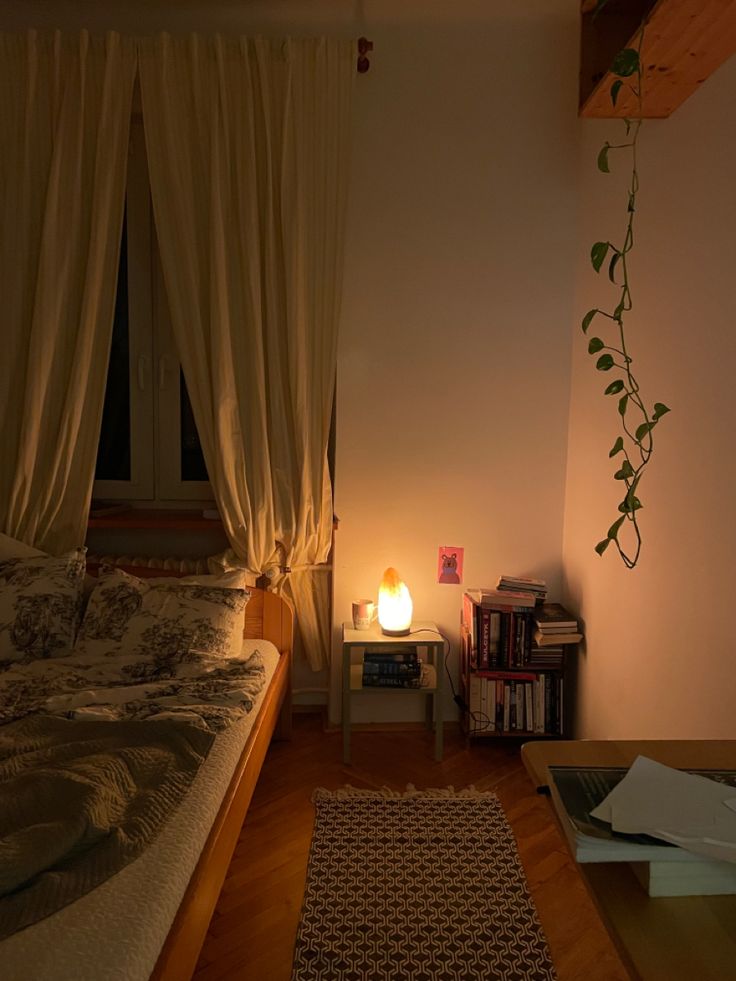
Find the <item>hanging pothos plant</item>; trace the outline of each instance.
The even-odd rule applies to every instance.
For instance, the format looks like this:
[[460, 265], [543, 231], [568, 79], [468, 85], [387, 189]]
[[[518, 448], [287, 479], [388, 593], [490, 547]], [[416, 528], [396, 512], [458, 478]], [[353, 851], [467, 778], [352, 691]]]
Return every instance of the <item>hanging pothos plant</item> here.
[[[642, 123], [642, 75], [641, 54], [644, 26], [642, 22], [634, 47], [624, 49], [615, 57], [610, 72], [616, 76], [610, 87], [610, 97], [614, 106], [623, 87], [628, 86], [636, 98], [639, 111], [636, 119], [624, 118], [627, 141], [617, 144], [605, 143], [598, 155], [597, 166], [602, 173], [610, 173], [609, 156], [612, 151], [630, 151], [631, 173], [627, 199], [627, 223], [623, 244], [619, 247], [608, 241], [595, 241], [590, 254], [592, 266], [599, 273], [607, 262], [608, 277], [620, 290], [618, 303], [612, 311], [596, 308], [589, 310], [582, 320], [582, 330], [587, 335], [593, 321], [598, 318], [609, 321], [609, 337], [591, 336], [588, 341], [589, 354], [597, 355], [596, 370], [603, 372], [616, 372], [620, 375], [609, 383], [604, 392], [606, 396], [617, 396], [617, 410], [622, 431], [609, 452], [609, 458], [616, 458], [619, 465], [613, 477], [625, 491], [618, 507], [620, 514], [610, 526], [606, 535], [594, 548], [601, 557], [613, 541], [626, 567], [633, 568], [638, 561], [642, 542], [638, 519], [642, 505], [639, 495], [641, 480], [652, 456], [654, 445], [654, 432], [661, 417], [671, 410], [664, 404], [656, 401], [650, 412], [641, 397], [639, 384], [632, 371], [632, 361], [625, 333], [625, 317], [632, 309], [632, 294], [629, 279], [628, 258], [634, 246], [634, 224], [639, 186], [637, 167], [637, 145]], [[623, 546], [620, 535], [625, 528], [633, 530], [634, 546]], [[598, 4], [598, 12], [607, 0]]]

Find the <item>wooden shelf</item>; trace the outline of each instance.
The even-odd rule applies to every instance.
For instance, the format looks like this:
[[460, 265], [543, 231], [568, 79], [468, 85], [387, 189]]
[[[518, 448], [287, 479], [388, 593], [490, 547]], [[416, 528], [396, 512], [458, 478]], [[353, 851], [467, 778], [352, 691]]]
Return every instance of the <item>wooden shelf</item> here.
[[88, 518], [88, 527], [92, 529], [152, 529], [197, 531], [210, 530], [222, 530], [222, 520], [205, 518], [200, 510], [175, 510], [130, 508], [129, 510]]
[[610, 89], [615, 77], [608, 70], [615, 54], [623, 48], [635, 46], [638, 28], [644, 15], [649, 14], [642, 50], [643, 78], [642, 118], [665, 118], [672, 114], [724, 62], [736, 51], [736, 0], [611, 0], [594, 19], [595, 0], [582, 0], [580, 116], [587, 118], [633, 118], [639, 115], [638, 101], [626, 83], [621, 90], [615, 107], [611, 104]]
[[502, 739], [522, 739], [527, 740], [536, 739], [559, 740], [566, 738], [558, 733], [538, 733], [526, 731], [519, 731], [467, 730], [465, 733], [466, 737], [473, 739], [483, 738]]

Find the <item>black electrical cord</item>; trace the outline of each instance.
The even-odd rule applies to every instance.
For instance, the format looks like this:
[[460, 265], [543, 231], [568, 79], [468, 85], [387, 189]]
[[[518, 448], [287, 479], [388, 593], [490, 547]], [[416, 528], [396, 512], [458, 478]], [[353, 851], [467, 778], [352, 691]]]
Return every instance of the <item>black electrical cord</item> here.
[[449, 639], [438, 630], [431, 628], [420, 628], [416, 630], [410, 630], [409, 635], [419, 634], [424, 632], [435, 633], [439, 634], [443, 641], [443, 657], [444, 667], [448, 680], [452, 694], [453, 700], [463, 713], [466, 713], [481, 730], [489, 729], [492, 725], [492, 721], [489, 716], [481, 712], [472, 711], [461, 695], [456, 691], [452, 677], [449, 670], [448, 662], [451, 645]]

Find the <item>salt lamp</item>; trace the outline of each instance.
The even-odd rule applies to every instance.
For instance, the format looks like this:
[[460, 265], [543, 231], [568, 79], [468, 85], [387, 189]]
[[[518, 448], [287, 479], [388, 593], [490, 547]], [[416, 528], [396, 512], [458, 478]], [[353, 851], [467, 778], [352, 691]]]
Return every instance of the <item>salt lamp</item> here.
[[390, 567], [385, 570], [379, 587], [378, 598], [378, 618], [383, 634], [390, 636], [404, 636], [410, 633], [413, 608], [412, 600], [406, 584], [401, 580], [397, 571]]

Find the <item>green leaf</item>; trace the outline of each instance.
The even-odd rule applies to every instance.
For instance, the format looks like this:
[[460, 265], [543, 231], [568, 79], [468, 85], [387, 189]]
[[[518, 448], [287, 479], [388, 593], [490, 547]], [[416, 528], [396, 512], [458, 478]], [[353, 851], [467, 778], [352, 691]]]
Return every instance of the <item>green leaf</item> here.
[[608, 538], [614, 541], [617, 537], [618, 531], [622, 524], [625, 519], [625, 516], [620, 517], [611, 526], [608, 531]]
[[581, 325], [583, 333], [587, 333], [590, 324], [599, 310], [596, 308], [587, 312], [582, 321]]
[[616, 394], [621, 391], [624, 387], [624, 383], [622, 379], [617, 379], [608, 385], [605, 390], [604, 394], [608, 395], [612, 394]]
[[596, 272], [599, 272], [609, 248], [609, 243], [599, 241], [593, 245], [590, 253], [592, 265]]
[[623, 502], [618, 506], [618, 510], [626, 514], [631, 513], [642, 508], [642, 505], [639, 499], [635, 496], [630, 498], [628, 494]]
[[598, 337], [594, 337], [590, 339], [588, 346], [588, 353], [592, 354], [596, 353], [604, 348], [605, 346], [604, 342]]
[[611, 282], [615, 284], [615, 270], [618, 262], [621, 257], [620, 253], [616, 251], [613, 255], [611, 259], [609, 264], [608, 275]]
[[635, 436], [636, 440], [640, 442], [645, 435], [650, 432], [656, 423], [657, 422], [645, 422], [638, 426], [635, 432]]
[[609, 452], [609, 458], [614, 456], [623, 450], [624, 446], [623, 438], [620, 435], [616, 440], [612, 448]]
[[653, 418], [655, 422], [662, 416], [667, 413], [671, 411], [667, 406], [662, 403], [654, 403], [654, 409]]
[[613, 357], [609, 354], [602, 354], [596, 363], [597, 370], [604, 371], [610, 370], [614, 364]]
[[608, 158], [608, 153], [610, 145], [607, 141], [599, 152], [597, 160], [597, 166], [600, 171], [606, 173], [610, 173]]
[[615, 106], [620, 90], [623, 85], [622, 79], [616, 79], [613, 83], [610, 90], [611, 101], [613, 106]]
[[624, 118], [625, 128], [626, 126], [626, 131], [627, 137], [630, 133], [632, 122], [629, 118]]
[[624, 460], [621, 467], [614, 475], [614, 479], [619, 480], [624, 480], [634, 476], [634, 471], [632, 465], [628, 460]]
[[621, 416], [624, 416], [626, 412], [628, 401], [628, 395], [624, 395], [619, 401], [618, 406], [618, 411]]
[[630, 192], [628, 200], [628, 207], [627, 209], [630, 213], [635, 211], [635, 195]]
[[625, 48], [618, 53], [614, 58], [611, 67], [612, 74], [622, 77], [629, 77], [639, 70], [639, 55], [637, 50], [632, 48]]
[[607, 538], [598, 543], [595, 547], [595, 550], [601, 557], [609, 545], [611, 540]]

